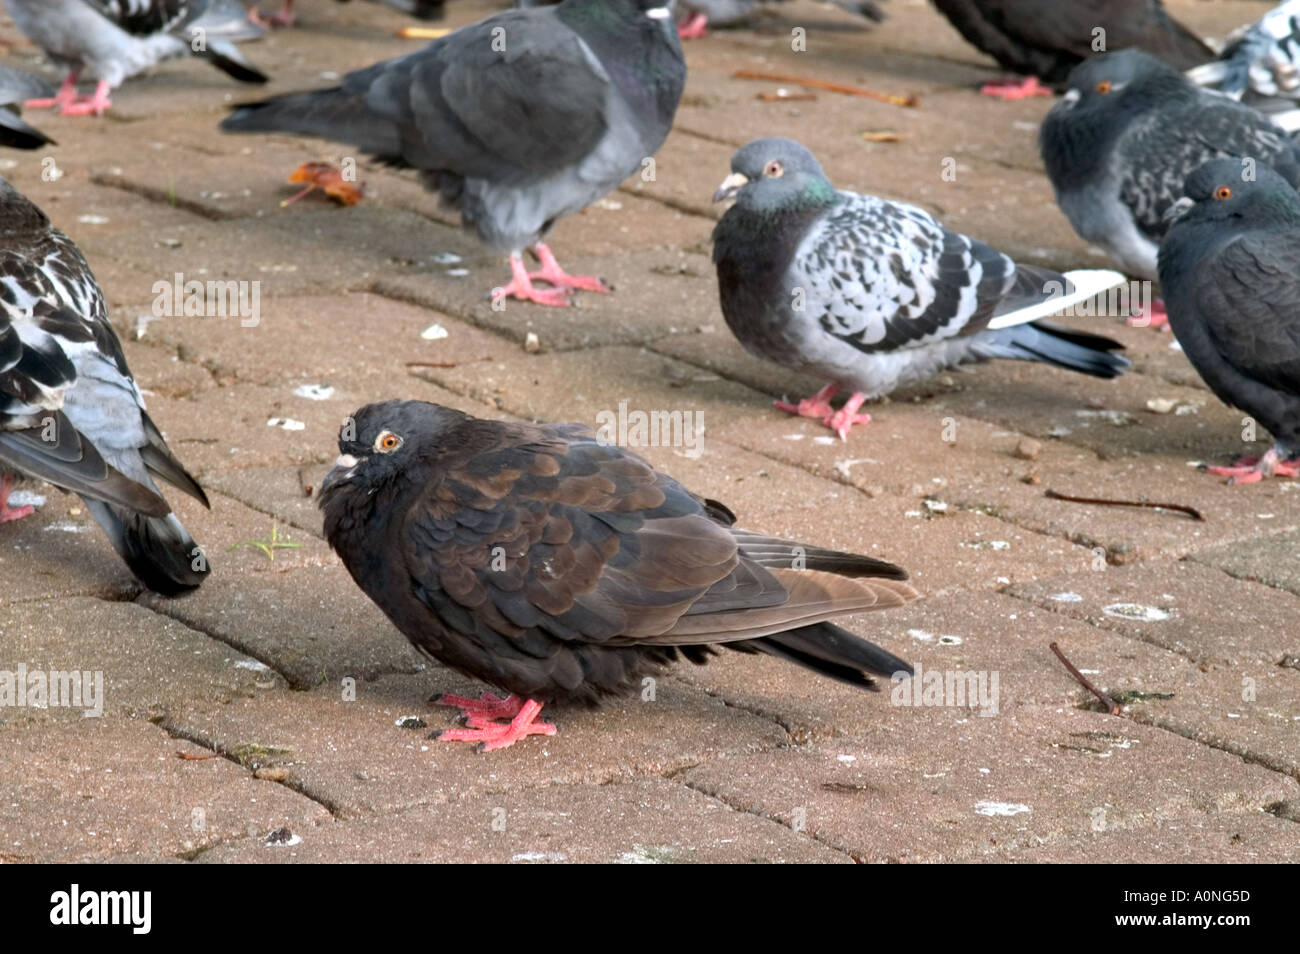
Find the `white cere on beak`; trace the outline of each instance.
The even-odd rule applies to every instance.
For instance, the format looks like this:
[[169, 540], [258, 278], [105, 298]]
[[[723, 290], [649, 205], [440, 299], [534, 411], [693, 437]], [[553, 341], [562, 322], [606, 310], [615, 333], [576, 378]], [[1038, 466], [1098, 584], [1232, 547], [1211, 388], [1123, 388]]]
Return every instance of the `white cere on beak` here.
[[348, 454], [340, 454], [336, 459], [334, 466], [337, 469], [349, 470], [357, 466], [359, 462], [358, 458]]
[[1061, 105], [1066, 108], [1072, 108], [1078, 102], [1081, 97], [1081, 93], [1076, 89], [1070, 89], [1062, 96]]
[[647, 10], [645, 15], [650, 18], [656, 20], [663, 20], [667, 19], [671, 16], [671, 12], [668, 7], [658, 7]]

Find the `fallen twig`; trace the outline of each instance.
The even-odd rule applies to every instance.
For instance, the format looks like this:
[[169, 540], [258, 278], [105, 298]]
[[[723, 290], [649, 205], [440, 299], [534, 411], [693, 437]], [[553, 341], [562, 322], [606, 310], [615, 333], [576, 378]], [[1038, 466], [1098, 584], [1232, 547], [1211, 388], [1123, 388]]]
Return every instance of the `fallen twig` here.
[[1056, 643], [1052, 641], [1050, 648], [1067, 669], [1083, 687], [1089, 691], [1107, 706], [1111, 715], [1120, 715], [1120, 707], [1115, 701], [1095, 687], [1065, 656]]
[[221, 753], [191, 754], [177, 751], [176, 755], [183, 760], [199, 761], [222, 757]]
[[442, 361], [409, 361], [404, 363], [407, 368], [435, 368], [448, 369], [458, 367], [463, 364], [494, 360], [491, 355], [462, 361], [456, 361], [452, 360]]
[[304, 471], [300, 468], [297, 472], [298, 480], [304, 496], [308, 498], [312, 496], [313, 490], [313, 485], [308, 482], [305, 478]]
[[1084, 504], [1108, 506], [1124, 506], [1139, 507], [1174, 511], [1182, 513], [1197, 521], [1205, 521], [1203, 515], [1197, 510], [1189, 506], [1177, 504], [1139, 501], [1130, 501], [1080, 497], [1061, 494], [1050, 489], [1045, 491], [1044, 496], [1051, 499]]
[[750, 70], [739, 70], [733, 74], [733, 78], [757, 80], [776, 83], [792, 84], [871, 99], [902, 107], [915, 107], [919, 105], [919, 97], [915, 95], [903, 96], [880, 93], [860, 87], [786, 74], [776, 74]]

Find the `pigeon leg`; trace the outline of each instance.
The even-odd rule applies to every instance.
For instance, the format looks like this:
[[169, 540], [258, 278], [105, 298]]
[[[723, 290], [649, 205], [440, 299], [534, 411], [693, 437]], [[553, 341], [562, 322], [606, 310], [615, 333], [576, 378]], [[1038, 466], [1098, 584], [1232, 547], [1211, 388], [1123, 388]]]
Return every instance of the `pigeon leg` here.
[[34, 506], [28, 505], [10, 509], [8, 505], [8, 498], [12, 488], [14, 480], [12, 474], [6, 473], [0, 476], [0, 523], [15, 521], [35, 513]]
[[784, 401], [777, 401], [773, 403], [777, 409], [793, 415], [820, 419], [830, 418], [834, 412], [830, 402], [840, 388], [834, 384], [828, 384], [811, 397], [802, 400], [795, 404]]
[[535, 250], [541, 263], [541, 271], [529, 274], [530, 280], [540, 280], [545, 281], [558, 288], [590, 291], [608, 293], [612, 291], [601, 279], [589, 276], [572, 276], [564, 271], [547, 245], [543, 243], [536, 243]]
[[567, 291], [562, 289], [538, 289], [534, 287], [519, 253], [515, 252], [510, 257], [512, 280], [508, 285], [493, 289], [490, 296], [494, 304], [510, 297], [554, 307], [566, 307], [572, 304]]
[[1212, 466], [1205, 468], [1208, 473], [1218, 476], [1228, 476], [1230, 484], [1250, 484], [1258, 482], [1267, 477], [1276, 476], [1294, 478], [1300, 477], [1300, 458], [1284, 460], [1278, 446], [1273, 446], [1262, 458], [1246, 457], [1239, 458], [1232, 466], [1226, 467]]
[[708, 19], [707, 15], [699, 11], [693, 11], [678, 28], [679, 39], [699, 39], [707, 36], [707, 27]]
[[73, 102], [65, 102], [60, 109], [61, 114], [69, 116], [92, 115], [101, 116], [112, 104], [109, 96], [110, 88], [108, 81], [100, 80], [93, 95], [87, 98], [79, 99]]
[[52, 98], [40, 98], [27, 100], [24, 104], [25, 108], [32, 109], [40, 109], [62, 107], [75, 101], [77, 97], [77, 88], [78, 70], [69, 72], [56, 95]]
[[254, 6], [248, 10], [248, 17], [250, 21], [264, 27], [291, 27], [295, 22], [296, 17], [292, 8], [294, 0], [284, 0], [280, 11], [267, 17], [263, 15], [258, 7]]
[[1169, 327], [1168, 316], [1162, 299], [1154, 299], [1149, 307], [1140, 314], [1128, 319], [1127, 324], [1132, 327], [1147, 327], [1159, 330]]
[[542, 708], [542, 703], [529, 699], [520, 706], [518, 713], [509, 723], [492, 722], [471, 716], [469, 720], [471, 728], [439, 731], [430, 736], [441, 741], [455, 741], [478, 742], [478, 752], [488, 752], [508, 747], [517, 741], [530, 735], [554, 735], [557, 729], [553, 724], [535, 721]]
[[862, 425], [869, 423], [871, 419], [869, 414], [857, 414], [858, 410], [865, 401], [867, 397], [861, 393], [854, 393], [839, 410], [835, 412], [822, 422], [836, 432], [842, 441], [846, 440], [851, 429], [855, 424]]
[[981, 87], [981, 94], [1008, 101], [1012, 101], [1039, 96], [1051, 96], [1053, 92], [1049, 88], [1042, 86], [1037, 77], [1032, 76], [1018, 82], [1014, 81], [1007, 82], [989, 83]]
[[467, 720], [473, 718], [489, 720], [501, 718], [512, 719], [517, 716], [525, 701], [517, 695], [501, 698], [489, 692], [483, 692], [478, 700], [447, 694], [442, 694], [432, 700], [435, 705], [454, 707], [462, 710], [461, 714]]

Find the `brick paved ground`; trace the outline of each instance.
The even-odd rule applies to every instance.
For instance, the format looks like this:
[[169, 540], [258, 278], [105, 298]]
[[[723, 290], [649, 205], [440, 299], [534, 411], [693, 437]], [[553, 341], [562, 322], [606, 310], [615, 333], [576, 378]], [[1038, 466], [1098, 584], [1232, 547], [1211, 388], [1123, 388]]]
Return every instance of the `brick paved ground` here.
[[[840, 185], [913, 201], [1023, 260], [1061, 268], [1102, 263], [1056, 212], [1034, 145], [1047, 100], [999, 105], [970, 91], [996, 72], [921, 1], [891, 0], [889, 25], [867, 33], [838, 11], [799, 0], [762, 30], [730, 32], [688, 45], [689, 89], [651, 184], [638, 181], [557, 228], [553, 242], [566, 266], [607, 276], [619, 291], [566, 312], [516, 304], [495, 313], [480, 298], [506, 271], [406, 176], [361, 164], [371, 196], [350, 210], [314, 197], [281, 211], [285, 176], [303, 160], [342, 158], [340, 147], [291, 137], [225, 138], [214, 129], [229, 103], [250, 95], [200, 63], [172, 64], [121, 89], [106, 120], [44, 119], [59, 147], [0, 159], [4, 172], [80, 244], [101, 282], [156, 420], [214, 497], [211, 513], [173, 493], [181, 518], [212, 556], [215, 573], [199, 593], [173, 602], [142, 594], [75, 499], [51, 492], [39, 516], [0, 528], [0, 667], [102, 669], [106, 698], [102, 719], [60, 709], [0, 710], [0, 861], [179, 858], [202, 861], [378, 860], [819, 861], [1297, 860], [1300, 846], [1300, 484], [1228, 487], [1188, 465], [1240, 451], [1240, 417], [1205, 391], [1167, 334], [1107, 325], [1131, 349], [1136, 371], [1112, 383], [1008, 363], [948, 375], [871, 409], [875, 421], [841, 445], [816, 426], [774, 413], [770, 399], [818, 387], [746, 357], [722, 324], [708, 254], [713, 192], [735, 147], [758, 135], [788, 134], [811, 146]], [[363, 402], [386, 397], [424, 398], [485, 415], [588, 422], [617, 405], [698, 411], [707, 429], [701, 457], [662, 447], [644, 453], [698, 491], [727, 501], [754, 528], [876, 554], [908, 566], [926, 598], [902, 612], [850, 621], [860, 631], [930, 670], [991, 671], [1000, 678], [999, 712], [893, 705], [765, 658], [729, 658], [661, 680], [653, 698], [558, 714], [562, 732], [487, 756], [425, 740], [448, 716], [424, 702], [434, 692], [480, 689], [418, 656], [356, 588], [321, 539], [321, 518], [299, 481], [318, 482], [333, 458], [337, 422]], [[392, 33], [404, 21], [375, 6], [304, 3], [304, 26], [248, 48], [285, 91], [414, 47]], [[183, 317], [149, 322], [154, 283], [177, 274], [261, 282], [261, 324]], [[736, 68], [791, 72], [923, 97], [914, 111], [825, 93], [814, 102], [760, 103], [768, 84], [732, 80]], [[1208, 35], [1256, 17], [1268, 3], [1172, 1], [1172, 12]], [[1081, 495], [1175, 501], [1201, 509], [1204, 523], [1164, 512], [1090, 507], [1045, 499], [1045, 488]], [[1053, 640], [1099, 685], [1126, 701], [1122, 718], [1103, 714], [1048, 650]], [[297, 549], [240, 548], [275, 529]], [[790, 26], [809, 27], [809, 53], [789, 52]], [[465, 0], [452, 22], [479, 18], [489, 5]], [[887, 128], [902, 142], [866, 143], [862, 132]], [[1156, 399], [1177, 400], [1189, 413], [1152, 413]], [[325, 401], [299, 396], [302, 384], [333, 388]], [[1026, 437], [1042, 444], [1034, 460], [1016, 454]], [[35, 51], [19, 45], [8, 60], [33, 65]], [[944, 158], [957, 160], [956, 182], [940, 178]], [[292, 844], [268, 845], [267, 834], [285, 827]], [[66, 174], [43, 182], [44, 158]], [[458, 277], [437, 255], [460, 255]]]

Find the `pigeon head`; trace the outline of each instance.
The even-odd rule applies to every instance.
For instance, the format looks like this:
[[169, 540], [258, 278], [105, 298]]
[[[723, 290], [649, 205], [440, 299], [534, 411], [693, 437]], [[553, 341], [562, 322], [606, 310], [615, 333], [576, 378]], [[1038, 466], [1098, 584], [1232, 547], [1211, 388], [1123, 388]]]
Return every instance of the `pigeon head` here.
[[1255, 225], [1269, 223], [1300, 225], [1300, 194], [1283, 178], [1272, 169], [1250, 158], [1222, 158], [1206, 162], [1188, 177], [1184, 187], [1185, 196], [1172, 205], [1166, 213], [1166, 219], [1176, 223], [1222, 223], [1236, 220]]
[[364, 406], [342, 424], [338, 441], [340, 455], [321, 485], [321, 505], [325, 506], [328, 495], [346, 485], [370, 492], [391, 483], [414, 461], [442, 448], [440, 438], [467, 419], [466, 415], [452, 409], [421, 401], [387, 401]]
[[1176, 70], [1150, 55], [1136, 48], [1095, 56], [1081, 63], [1070, 73], [1064, 98], [1051, 110], [1055, 114], [1070, 112], [1085, 114], [1092, 112], [1110, 112], [1122, 105], [1150, 105], [1190, 88], [1190, 83]]
[[732, 174], [724, 180], [713, 196], [715, 203], [734, 197], [738, 208], [760, 213], [778, 213], [789, 209], [832, 205], [836, 200], [837, 194], [819, 163], [810, 151], [796, 141], [782, 138], [766, 138], [750, 142], [734, 154], [731, 163]]

